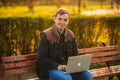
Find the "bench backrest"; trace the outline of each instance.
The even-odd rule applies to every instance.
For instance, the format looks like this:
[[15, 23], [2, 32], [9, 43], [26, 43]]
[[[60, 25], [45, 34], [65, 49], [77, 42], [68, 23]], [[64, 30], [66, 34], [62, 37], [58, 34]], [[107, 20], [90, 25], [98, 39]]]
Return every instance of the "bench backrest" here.
[[28, 55], [14, 56], [6, 57], [2, 57], [2, 61], [3, 65], [2, 63], [4, 70], [4, 75], [8, 75], [19, 74], [26, 73], [35, 72], [36, 71], [35, 68], [37, 55], [35, 54], [30, 54]]
[[117, 45], [113, 45], [111, 46], [105, 46], [101, 47], [89, 48], [78, 49], [79, 54], [93, 54], [92, 60], [91, 63], [93, 64], [103, 62], [107, 62], [111, 61], [120, 60], [120, 56], [119, 49]]
[[[35, 69], [36, 65], [35, 67], [36, 64], [37, 54], [28, 54], [26, 55], [15, 56], [7, 57], [2, 57], [3, 66], [4, 70], [4, 75], [9, 75], [18, 74], [27, 73], [36, 72], [36, 67]], [[101, 62], [105, 62], [109, 61], [120, 60], [120, 57], [118, 47], [117, 45], [112, 45], [114, 46], [100, 47], [92, 48], [88, 48], [78, 49], [79, 54], [93, 54], [92, 60], [91, 63], [93, 64]]]

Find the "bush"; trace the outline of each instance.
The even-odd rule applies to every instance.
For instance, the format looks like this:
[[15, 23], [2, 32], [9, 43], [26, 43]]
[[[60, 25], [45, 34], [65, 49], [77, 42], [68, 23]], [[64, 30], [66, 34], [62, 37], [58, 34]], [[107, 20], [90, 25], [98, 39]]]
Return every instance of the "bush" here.
[[[24, 54], [36, 53], [38, 48], [38, 45], [40, 37], [40, 33], [45, 29], [53, 25], [53, 21], [52, 18], [46, 17], [31, 18], [27, 17], [18, 17], [14, 18], [0, 18], [0, 53], [2, 53], [2, 56], [9, 56], [13, 54], [15, 49], [19, 55]], [[78, 48], [93, 47], [101, 46], [101, 42], [103, 42], [103, 41], [107, 43], [107, 45], [117, 44], [120, 45], [120, 16], [83, 16], [77, 15], [79, 16], [72, 16], [70, 22], [68, 26], [75, 34], [76, 35], [76, 39], [78, 46]]]

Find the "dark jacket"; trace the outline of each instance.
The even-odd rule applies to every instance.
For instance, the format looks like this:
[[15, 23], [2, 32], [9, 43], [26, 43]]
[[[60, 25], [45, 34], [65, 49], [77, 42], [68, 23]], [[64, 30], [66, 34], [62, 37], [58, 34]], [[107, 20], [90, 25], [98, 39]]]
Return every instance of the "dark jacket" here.
[[[58, 33], [57, 32], [54, 27], [52, 27], [42, 32], [40, 41], [39, 46], [38, 52], [37, 65], [36, 63], [37, 74], [39, 78], [48, 78], [48, 76], [49, 70], [53, 69], [57, 69], [58, 65], [62, 63], [60, 63], [58, 62], [58, 58], [61, 53], [60, 42], [60, 37]], [[76, 44], [74, 34], [69, 29], [65, 29], [64, 37], [64, 41], [65, 45], [64, 48], [66, 51], [67, 52], [63, 54], [66, 54], [67, 57], [72, 56], [76, 56], [78, 53]], [[67, 60], [66, 60], [64, 64], [68, 63], [67, 62]]]

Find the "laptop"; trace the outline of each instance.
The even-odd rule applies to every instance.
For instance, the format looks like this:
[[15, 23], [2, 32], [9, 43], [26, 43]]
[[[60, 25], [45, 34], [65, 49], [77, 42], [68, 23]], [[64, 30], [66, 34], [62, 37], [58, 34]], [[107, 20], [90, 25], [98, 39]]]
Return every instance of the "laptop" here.
[[66, 66], [66, 71], [63, 73], [73, 73], [80, 72], [84, 71], [89, 70], [90, 65], [92, 56], [92, 54], [84, 54], [86, 55], [81, 55], [69, 57], [68, 59], [67, 68]]

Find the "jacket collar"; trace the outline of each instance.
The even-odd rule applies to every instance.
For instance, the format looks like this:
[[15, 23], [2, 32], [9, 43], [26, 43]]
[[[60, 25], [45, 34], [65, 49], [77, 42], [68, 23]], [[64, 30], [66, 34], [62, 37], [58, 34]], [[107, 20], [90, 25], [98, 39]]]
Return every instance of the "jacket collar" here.
[[[49, 28], [42, 32], [45, 33], [47, 38], [49, 42], [54, 43], [59, 43], [60, 39], [60, 36], [54, 25], [50, 28]], [[66, 28], [65, 27], [64, 33], [65, 41], [70, 41], [75, 37], [72, 31]]]

